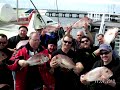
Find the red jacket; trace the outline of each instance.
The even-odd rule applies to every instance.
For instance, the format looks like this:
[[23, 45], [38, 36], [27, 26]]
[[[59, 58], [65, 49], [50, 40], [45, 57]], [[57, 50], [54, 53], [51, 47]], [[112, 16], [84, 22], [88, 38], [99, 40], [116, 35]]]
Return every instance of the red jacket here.
[[[15, 57], [14, 58], [14, 62], [15, 60], [14, 64], [10, 65], [8, 65], [8, 68], [11, 70], [15, 71], [16, 75], [16, 87], [15, 85], [16, 89], [17, 90], [25, 90], [25, 86], [26, 82], [25, 80], [27, 73], [27, 71], [28, 67], [21, 68], [18, 64], [19, 59], [20, 61], [20, 57], [21, 57], [25, 58], [23, 59], [26, 60], [30, 57], [28, 51], [29, 50], [25, 47], [21, 48], [23, 49], [20, 49], [16, 55], [11, 58]], [[49, 70], [46, 70], [49, 68], [46, 67], [47, 63], [46, 63], [42, 66], [38, 66], [40, 74], [42, 78], [45, 85], [48, 86], [53, 82], [50, 81], [49, 83], [45, 75], [47, 74], [45, 73]], [[42, 48], [42, 50], [38, 53], [43, 53], [47, 55], [48, 55], [48, 51]]]

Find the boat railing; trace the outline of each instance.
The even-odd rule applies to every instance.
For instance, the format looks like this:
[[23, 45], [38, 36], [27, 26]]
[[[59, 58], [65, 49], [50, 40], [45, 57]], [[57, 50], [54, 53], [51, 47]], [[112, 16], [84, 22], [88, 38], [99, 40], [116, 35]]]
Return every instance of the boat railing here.
[[116, 21], [120, 21], [120, 14], [115, 14], [107, 13], [89, 13], [87, 14], [88, 18], [92, 19], [94, 22], [102, 20], [102, 18], [103, 14], [106, 15], [104, 17], [105, 21], [112, 21], [112, 20]]

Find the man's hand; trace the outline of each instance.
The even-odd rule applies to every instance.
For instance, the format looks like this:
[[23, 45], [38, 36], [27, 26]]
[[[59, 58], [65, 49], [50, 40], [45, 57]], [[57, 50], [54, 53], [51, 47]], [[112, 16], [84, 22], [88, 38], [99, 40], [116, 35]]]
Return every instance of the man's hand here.
[[75, 68], [74, 67], [74, 72], [79, 75], [79, 74], [84, 68], [84, 67], [81, 62], [77, 62]]
[[100, 49], [98, 49], [93, 52], [96, 56], [100, 55]]
[[83, 26], [85, 30], [86, 33], [88, 30], [88, 24], [86, 22]]
[[66, 30], [65, 34], [70, 34], [70, 33], [72, 30], [72, 26], [68, 26], [67, 28], [66, 26]]
[[54, 59], [53, 58], [50, 62], [50, 67], [54, 68], [58, 67], [58, 64], [56, 60]]
[[18, 63], [21, 67], [25, 67], [29, 65], [26, 60], [19, 60]]

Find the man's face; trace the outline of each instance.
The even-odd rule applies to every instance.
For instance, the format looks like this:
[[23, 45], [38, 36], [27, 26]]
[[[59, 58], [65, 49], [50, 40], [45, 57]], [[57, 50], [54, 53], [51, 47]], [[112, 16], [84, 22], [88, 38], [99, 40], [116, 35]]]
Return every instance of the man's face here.
[[0, 49], [3, 49], [7, 46], [8, 42], [6, 38], [4, 36], [4, 38], [0, 36]]
[[19, 31], [19, 35], [22, 37], [26, 37], [27, 33], [27, 32], [26, 28], [20, 28]]
[[65, 48], [70, 49], [71, 48], [73, 41], [72, 43], [72, 38], [70, 38], [66, 36], [65, 38], [64, 36], [62, 43], [62, 47]]
[[82, 38], [80, 43], [80, 47], [83, 48], [90, 48], [90, 40], [89, 40], [86, 38]]
[[40, 43], [40, 37], [39, 33], [34, 33], [29, 40], [29, 42], [30, 46], [34, 49], [37, 49]]
[[51, 53], [56, 50], [57, 46], [53, 44], [48, 44], [48, 49]]
[[97, 38], [97, 39], [99, 43], [99, 44], [103, 44], [104, 42], [104, 37], [101, 35], [100, 34]]
[[109, 63], [111, 61], [112, 57], [112, 52], [110, 51], [109, 51], [104, 50], [100, 51], [100, 56], [103, 61], [104, 62]]
[[76, 40], [79, 41], [80, 41], [81, 37], [85, 35], [84, 34], [81, 30], [81, 32], [77, 32]]

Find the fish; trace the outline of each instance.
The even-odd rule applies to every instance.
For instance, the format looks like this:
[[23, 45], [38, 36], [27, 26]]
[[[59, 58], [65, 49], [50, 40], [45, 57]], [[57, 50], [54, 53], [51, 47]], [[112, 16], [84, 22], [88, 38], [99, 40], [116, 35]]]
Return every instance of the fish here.
[[49, 61], [49, 57], [45, 54], [41, 53], [37, 54], [36, 54], [32, 56], [26, 61], [29, 65], [29, 66], [40, 65], [44, 64], [45, 62]]
[[87, 17], [84, 17], [82, 18], [76, 22], [72, 25], [72, 28], [79, 28], [84, 27], [85, 24], [87, 24], [87, 26], [91, 24], [92, 22], [92, 20], [91, 19]]
[[108, 29], [105, 33], [104, 38], [104, 43], [109, 44], [114, 40], [117, 35], [119, 29], [117, 28], [112, 28]]
[[0, 62], [8, 57], [4, 52], [0, 51]]
[[52, 32], [56, 32], [57, 31], [61, 28], [63, 27], [61, 25], [56, 23], [57, 24], [49, 25], [45, 26], [44, 31], [46, 31], [46, 33]]
[[0, 89], [3, 90], [7, 90], [10, 86], [7, 84], [0, 84]]
[[97, 67], [91, 70], [85, 74], [83, 78], [85, 78], [83, 79], [89, 82], [95, 81], [99, 81], [102, 80], [103, 76], [105, 79], [109, 79], [112, 75], [113, 77], [113, 72], [111, 70], [104, 66], [101, 67]]
[[75, 64], [72, 60], [72, 59], [65, 55], [59, 54], [57, 55], [56, 55], [50, 60], [54, 60], [52, 59], [56, 60], [56, 61], [60, 67], [65, 68], [71, 70], [69, 69], [74, 69], [75, 68]]
[[21, 42], [20, 40], [16, 46], [17, 51], [20, 47], [25, 46], [28, 42], [28, 40], [21, 40]]

